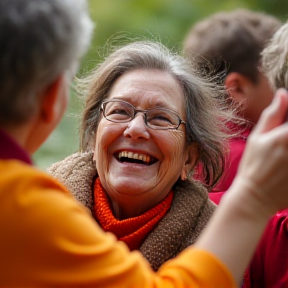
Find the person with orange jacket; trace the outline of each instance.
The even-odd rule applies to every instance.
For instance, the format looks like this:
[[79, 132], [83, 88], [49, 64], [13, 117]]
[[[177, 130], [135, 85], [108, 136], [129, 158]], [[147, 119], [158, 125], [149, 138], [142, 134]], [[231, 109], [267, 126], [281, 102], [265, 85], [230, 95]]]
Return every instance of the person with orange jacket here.
[[194, 246], [188, 248], [175, 258], [166, 263], [155, 273], [137, 251], [130, 252], [124, 243], [118, 242], [112, 234], [104, 233], [92, 218], [88, 211], [72, 197], [64, 186], [32, 165], [31, 156], [49, 135], [61, 118], [67, 105], [69, 82], [79, 59], [88, 44], [92, 29], [92, 25], [87, 14], [85, 0], [0, 0], [0, 130], [0, 227], [1, 231], [0, 244], [0, 285], [6, 287], [236, 287], [270, 216], [278, 210], [288, 206], [288, 196], [285, 188], [288, 175], [287, 167], [288, 161], [288, 124], [282, 124], [283, 118], [288, 109], [288, 93], [281, 89], [276, 95], [272, 105], [268, 107], [249, 139], [245, 153], [236, 178], [210, 222]]

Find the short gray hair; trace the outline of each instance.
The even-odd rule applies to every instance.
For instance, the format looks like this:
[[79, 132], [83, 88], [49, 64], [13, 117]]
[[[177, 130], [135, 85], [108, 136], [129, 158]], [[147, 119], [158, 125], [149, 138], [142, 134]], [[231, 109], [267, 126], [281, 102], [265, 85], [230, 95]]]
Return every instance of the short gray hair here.
[[95, 139], [95, 134], [101, 117], [100, 106], [103, 100], [108, 97], [109, 92], [118, 77], [128, 71], [136, 69], [158, 69], [169, 72], [181, 85], [185, 101], [186, 113], [186, 137], [188, 145], [197, 143], [201, 173], [207, 186], [213, 186], [222, 174], [223, 168], [225, 148], [224, 145], [226, 134], [224, 133], [225, 129], [225, 120], [231, 119], [231, 112], [227, 107], [227, 100], [224, 96], [224, 88], [216, 85], [211, 79], [205, 79], [200, 77], [195, 65], [177, 54], [172, 52], [161, 44], [150, 41], [137, 41], [117, 49], [106, 58], [104, 62], [97, 67], [89, 76], [83, 79], [79, 79], [78, 88], [79, 93], [86, 98], [85, 108], [83, 114], [80, 132], [80, 149], [83, 151], [89, 151], [93, 147]]
[[87, 12], [87, 4], [85, 0], [0, 0], [0, 125], [17, 124], [28, 120], [36, 109], [39, 96], [42, 90], [54, 81], [60, 75], [67, 72], [73, 73], [76, 69], [80, 58], [86, 50], [89, 44], [93, 29], [93, 24]]
[[262, 69], [268, 80], [272, 89], [275, 91], [279, 88], [284, 88], [288, 89], [288, 23], [285, 23], [280, 29], [276, 31], [271, 40], [264, 50], [262, 52]]

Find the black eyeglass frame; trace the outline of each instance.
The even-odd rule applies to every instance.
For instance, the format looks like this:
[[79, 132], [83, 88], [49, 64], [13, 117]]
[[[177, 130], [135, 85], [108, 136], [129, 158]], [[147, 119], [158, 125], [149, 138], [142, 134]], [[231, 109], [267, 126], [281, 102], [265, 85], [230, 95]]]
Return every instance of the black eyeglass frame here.
[[[137, 109], [131, 104], [128, 102], [121, 100], [115, 99], [111, 99], [113, 100], [107, 100], [102, 102], [100, 108], [100, 110], [103, 114], [106, 120], [107, 120], [114, 123], [127, 123], [133, 120], [139, 111], [140, 112], [144, 114], [144, 121], [147, 127], [148, 127], [155, 130], [178, 130], [178, 129], [182, 123], [183, 124], [186, 125], [186, 122], [182, 120], [178, 114], [171, 110], [164, 108], [159, 108], [161, 107], [146, 109], [148, 110]], [[147, 117], [147, 113], [152, 110], [153, 110], [156, 109], [167, 111], [173, 114], [178, 118], [179, 122], [175, 127], [167, 127], [169, 128], [162, 127], [162, 129], [159, 125], [159, 128], [152, 127], [148, 124]], [[105, 108], [107, 103], [108, 104], [110, 102], [121, 102], [126, 104], [132, 108], [134, 113], [133, 114], [131, 117], [131, 119], [122, 121], [114, 121], [110, 119], [108, 119], [105, 113]]]

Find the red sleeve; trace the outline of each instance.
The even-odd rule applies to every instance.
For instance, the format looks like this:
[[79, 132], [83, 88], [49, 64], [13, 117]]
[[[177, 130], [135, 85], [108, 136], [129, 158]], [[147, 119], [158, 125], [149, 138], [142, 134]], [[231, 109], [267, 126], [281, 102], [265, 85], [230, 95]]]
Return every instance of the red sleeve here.
[[272, 217], [265, 231], [249, 266], [245, 273], [243, 288], [283, 288], [288, 287], [288, 251], [287, 247], [288, 241], [288, 210], [277, 213], [274, 217]]

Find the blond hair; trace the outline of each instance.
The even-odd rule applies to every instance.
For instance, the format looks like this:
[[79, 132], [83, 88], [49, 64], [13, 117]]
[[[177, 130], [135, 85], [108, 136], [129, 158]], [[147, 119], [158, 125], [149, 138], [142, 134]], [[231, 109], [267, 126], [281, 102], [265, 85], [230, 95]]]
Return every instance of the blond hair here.
[[288, 27], [288, 23], [286, 23], [274, 34], [271, 40], [264, 50], [261, 52], [262, 58], [262, 68], [263, 72], [267, 77], [271, 87], [274, 91], [280, 88], [288, 88]]

